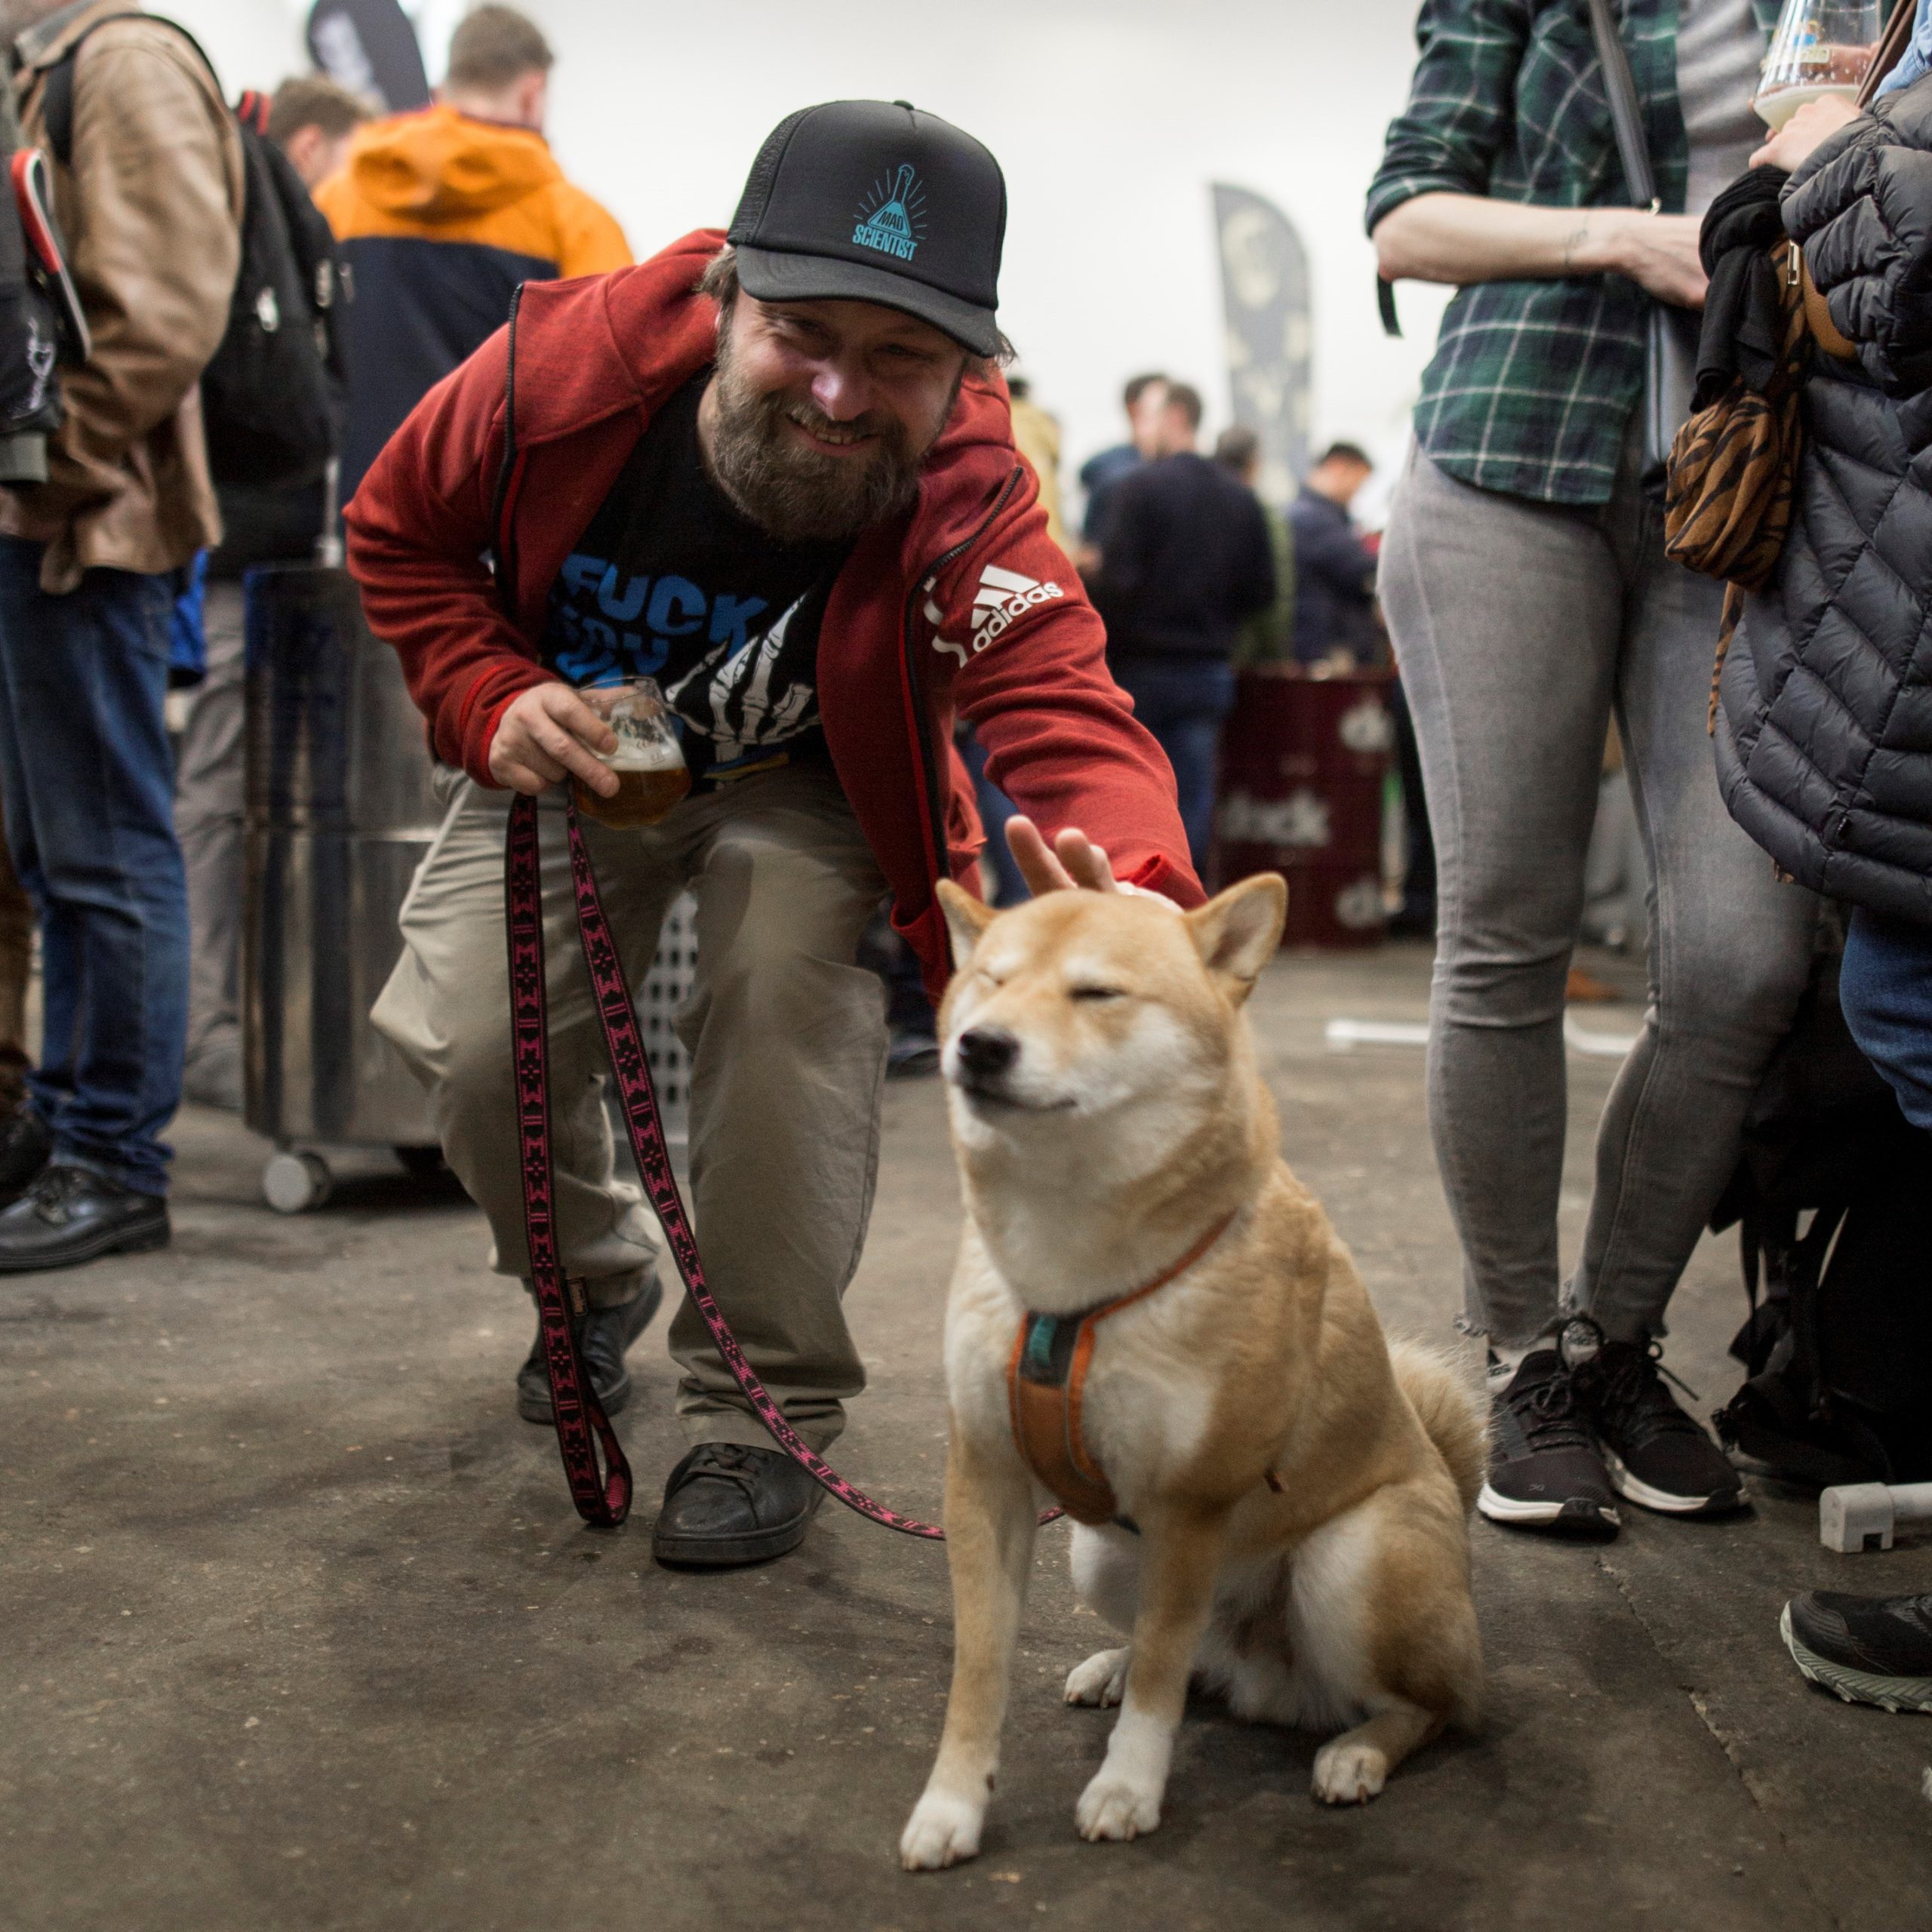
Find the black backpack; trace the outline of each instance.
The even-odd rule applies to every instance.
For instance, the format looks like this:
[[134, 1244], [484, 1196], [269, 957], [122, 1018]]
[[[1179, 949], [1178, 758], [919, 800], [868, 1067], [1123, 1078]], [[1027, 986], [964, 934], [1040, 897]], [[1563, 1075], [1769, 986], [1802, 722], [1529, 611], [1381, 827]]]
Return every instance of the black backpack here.
[[47, 480], [47, 441], [60, 427], [65, 415], [56, 367], [83, 364], [91, 350], [88, 326], [67, 266], [64, 246], [53, 213], [46, 157], [19, 149], [9, 101], [0, 94], [0, 162], [8, 177], [0, 186], [0, 485], [32, 484]]
[[[223, 485], [281, 485], [318, 478], [338, 445], [343, 367], [337, 312], [341, 290], [331, 231], [286, 158], [266, 137], [263, 103], [246, 95], [235, 117], [245, 157], [245, 189], [239, 266], [226, 333], [201, 377], [203, 414], [211, 470]], [[111, 16], [83, 33], [45, 75], [43, 109], [50, 149], [62, 166], [71, 165], [76, 54], [90, 33], [124, 17], [149, 20], [178, 32], [214, 74], [206, 55], [186, 29], [155, 15]]]
[[1932, 1478], [1932, 1137], [1906, 1122], [1890, 1091], [1859, 1052], [1838, 1008], [1836, 958], [1826, 960], [1746, 1116], [1742, 1161], [1712, 1221], [1713, 1232], [1738, 1223], [1750, 1318], [1730, 1346], [1749, 1379], [1714, 1420], [1725, 1443], [1792, 1481], [1821, 1484]]

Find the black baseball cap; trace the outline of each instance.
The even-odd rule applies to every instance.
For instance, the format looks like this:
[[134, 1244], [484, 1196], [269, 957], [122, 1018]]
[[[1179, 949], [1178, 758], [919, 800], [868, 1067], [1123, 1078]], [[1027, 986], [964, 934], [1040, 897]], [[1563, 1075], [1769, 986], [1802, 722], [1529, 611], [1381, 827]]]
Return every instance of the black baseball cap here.
[[999, 166], [987, 148], [951, 124], [908, 103], [854, 100], [823, 103], [792, 113], [767, 138], [754, 165], [727, 238], [736, 250], [740, 285], [757, 300], [846, 299], [873, 302], [907, 312], [937, 327], [977, 355], [998, 352], [997, 284], [1006, 214], [1005, 185]]

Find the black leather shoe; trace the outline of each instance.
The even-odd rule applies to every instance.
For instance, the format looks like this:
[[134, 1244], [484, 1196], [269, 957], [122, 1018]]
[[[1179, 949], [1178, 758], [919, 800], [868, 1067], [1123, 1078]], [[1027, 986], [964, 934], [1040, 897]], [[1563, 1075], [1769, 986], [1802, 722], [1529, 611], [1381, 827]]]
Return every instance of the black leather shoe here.
[[0, 1205], [14, 1200], [46, 1165], [53, 1147], [50, 1130], [30, 1103], [23, 1100], [14, 1112], [0, 1121]]
[[671, 1567], [724, 1568], [763, 1563], [797, 1548], [824, 1493], [818, 1484], [781, 1451], [728, 1444], [704, 1444], [694, 1449], [677, 1465], [667, 1482], [663, 1504], [653, 1533], [653, 1554], [657, 1562]]
[[[574, 1323], [578, 1349], [594, 1392], [608, 1417], [615, 1415], [627, 1404], [632, 1387], [624, 1359], [626, 1350], [641, 1336], [657, 1310], [662, 1299], [661, 1285], [654, 1274], [638, 1294], [628, 1302], [589, 1310]], [[554, 1411], [545, 1363], [540, 1321], [537, 1340], [516, 1377], [518, 1414], [527, 1421], [549, 1426], [554, 1421]]]
[[110, 1254], [141, 1252], [166, 1246], [171, 1235], [165, 1199], [124, 1188], [86, 1169], [57, 1162], [46, 1166], [19, 1199], [0, 1214], [0, 1274], [69, 1266]]

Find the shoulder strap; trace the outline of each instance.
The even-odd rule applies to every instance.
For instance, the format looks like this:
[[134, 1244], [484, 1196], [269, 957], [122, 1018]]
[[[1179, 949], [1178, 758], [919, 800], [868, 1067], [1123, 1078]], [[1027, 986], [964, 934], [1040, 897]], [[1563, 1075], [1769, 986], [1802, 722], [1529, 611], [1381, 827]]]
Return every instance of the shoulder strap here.
[[75, 38], [60, 59], [45, 71], [42, 104], [49, 147], [54, 159], [63, 168], [71, 168], [75, 106], [75, 64], [80, 48], [98, 29], [126, 19], [146, 20], [168, 28], [187, 42], [214, 82], [218, 97], [221, 85], [212, 63], [193, 35], [179, 23], [161, 16], [142, 13], [110, 15], [92, 24]]
[[1633, 205], [1655, 211], [1657, 200], [1639, 103], [1629, 60], [1609, 0], [1589, 0], [1592, 33], [1603, 72], [1614, 128], [1626, 183]]
[[1856, 104], [1861, 112], [1869, 108], [1881, 85], [1897, 65], [1911, 39], [1918, 9], [1902, 2], [1895, 6], [1875, 50], [1873, 57], [1856, 97]]

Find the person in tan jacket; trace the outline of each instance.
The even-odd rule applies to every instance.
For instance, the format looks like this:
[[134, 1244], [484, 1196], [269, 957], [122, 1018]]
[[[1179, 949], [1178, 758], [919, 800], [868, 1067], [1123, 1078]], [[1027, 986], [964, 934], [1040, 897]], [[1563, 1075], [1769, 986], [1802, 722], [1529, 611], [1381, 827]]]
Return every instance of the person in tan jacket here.
[[18, 111], [26, 142], [45, 148], [47, 75], [72, 55], [72, 164], [54, 168], [54, 203], [93, 341], [87, 364], [60, 372], [66, 420], [51, 445], [47, 482], [0, 490], [0, 794], [14, 866], [42, 923], [45, 1041], [29, 1091], [52, 1138], [49, 1163], [0, 1219], [0, 1273], [60, 1266], [168, 1241], [166, 1125], [180, 1099], [188, 969], [186, 891], [171, 815], [171, 760], [162, 717], [174, 605], [184, 568], [222, 534], [202, 429], [198, 380], [225, 332], [239, 260], [244, 167], [238, 136], [207, 63], [184, 35], [122, 0], [0, 0], [0, 28], [13, 36]]

